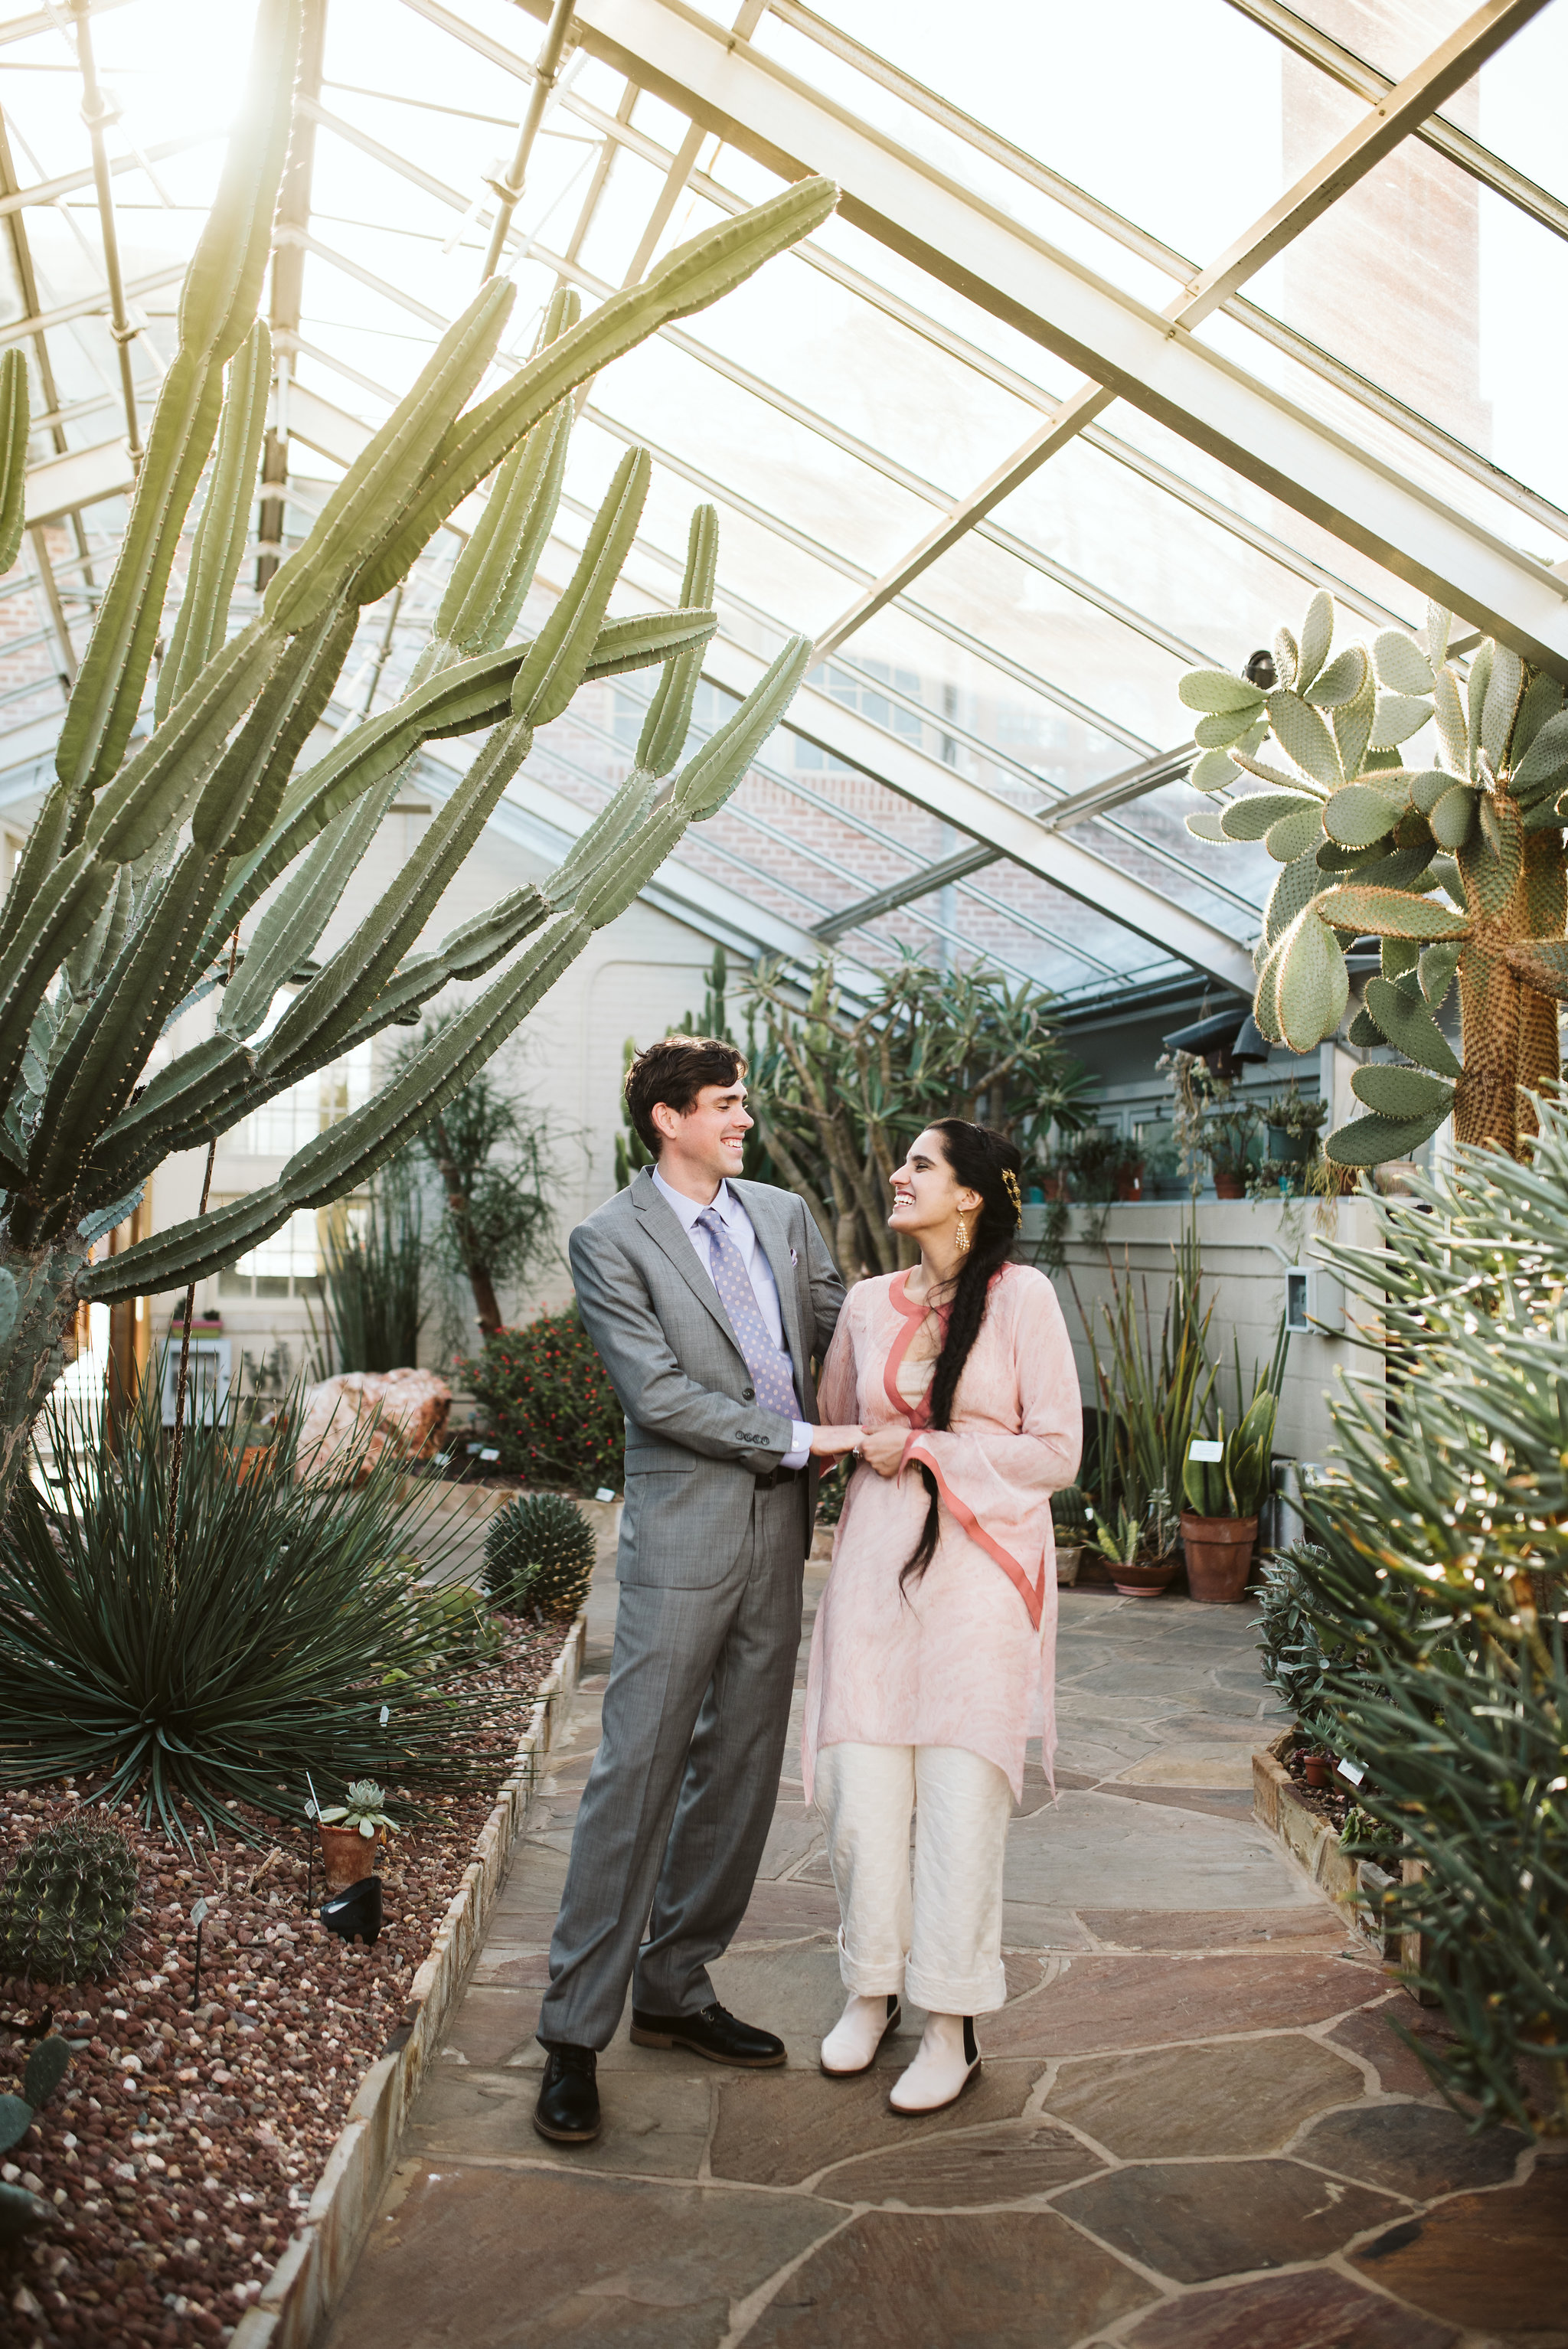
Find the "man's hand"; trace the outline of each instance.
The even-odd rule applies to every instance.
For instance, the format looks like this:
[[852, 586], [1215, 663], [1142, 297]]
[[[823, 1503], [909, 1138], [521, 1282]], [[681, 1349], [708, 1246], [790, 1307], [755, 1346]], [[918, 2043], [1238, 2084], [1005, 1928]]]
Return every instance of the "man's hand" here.
[[863, 1432], [859, 1425], [842, 1425], [817, 1426], [812, 1427], [809, 1447], [811, 1454], [820, 1457], [836, 1457], [857, 1449], [862, 1443]]
[[891, 1478], [898, 1473], [909, 1435], [909, 1428], [900, 1422], [892, 1422], [861, 1435], [859, 1454], [881, 1477]]

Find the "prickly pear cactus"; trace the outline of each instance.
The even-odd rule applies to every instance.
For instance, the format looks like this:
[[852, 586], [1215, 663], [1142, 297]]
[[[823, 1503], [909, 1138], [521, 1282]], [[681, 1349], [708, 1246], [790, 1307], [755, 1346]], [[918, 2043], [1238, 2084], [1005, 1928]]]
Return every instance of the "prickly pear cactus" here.
[[45, 1828], [23, 1850], [0, 1887], [0, 1972], [52, 1982], [80, 1982], [108, 1971], [128, 1928], [136, 1896], [138, 1873], [134, 1856], [121, 1831], [103, 1816], [84, 1807], [57, 1826]]
[[541, 1494], [521, 1495], [496, 1515], [486, 1538], [486, 1583], [493, 1604], [503, 1610], [575, 1614], [587, 1594], [595, 1557], [595, 1536], [579, 1508], [564, 1496]]
[[[649, 484], [648, 452], [628, 450], [589, 530], [577, 568], [537, 637], [511, 640], [557, 508], [575, 388], [666, 322], [707, 306], [820, 222], [836, 202], [830, 182], [807, 180], [669, 254], [647, 278], [582, 317], [574, 294], [552, 304], [531, 357], [482, 397], [515, 296], [503, 278], [485, 284], [268, 584], [254, 618], [231, 630], [230, 602], [249, 529], [271, 364], [267, 327], [257, 316], [287, 143], [304, 0], [259, 0], [250, 88], [180, 303], [178, 351], [161, 387], [120, 550], [61, 727], [55, 777], [0, 911], [0, 1508], [80, 1299], [117, 1300], [186, 1284], [362, 1183], [463, 1087], [598, 929], [626, 908], [687, 828], [722, 807], [787, 706], [810, 657], [806, 639], [792, 638], [728, 721], [681, 765], [712, 610], [717, 523], [707, 508], [696, 516], [681, 607], [608, 616]], [[631, 775], [558, 868], [421, 950], [420, 934], [544, 725], [587, 683], [647, 665], [662, 668]], [[125, 1220], [165, 1157], [210, 1143], [251, 1111], [459, 982], [489, 982], [372, 1101], [296, 1152], [274, 1184], [89, 1268], [91, 1243]], [[326, 756], [299, 766], [349, 652], [362, 610], [397, 586], [456, 506], [494, 478], [407, 691], [386, 713], [341, 730]], [[390, 886], [318, 968], [314, 953], [422, 741], [479, 730], [489, 739]], [[0, 569], [15, 561], [22, 530], [28, 416], [25, 369], [15, 349], [0, 358]], [[181, 533], [203, 471], [209, 485], [145, 740], [134, 744]], [[214, 1032], [148, 1073], [160, 1040], [185, 1010], [222, 988]]]
[[[1562, 828], [1568, 814], [1568, 719], [1562, 685], [1487, 638], [1463, 661], [1449, 654], [1452, 616], [1433, 605], [1418, 636], [1396, 627], [1334, 651], [1335, 605], [1317, 594], [1298, 636], [1283, 628], [1274, 639], [1273, 685], [1200, 668], [1181, 680], [1181, 700], [1201, 714], [1194, 734], [1202, 753], [1190, 780], [1215, 803], [1187, 817], [1189, 830], [1203, 840], [1261, 841], [1282, 867], [1264, 916], [1253, 1016], [1267, 1038], [1304, 1052], [1336, 1031], [1349, 1006], [1346, 947], [1367, 933], [1381, 938], [1381, 973], [1371, 979], [1347, 1033], [1353, 1044], [1393, 1046], [1403, 1060], [1359, 1067], [1351, 1086], [1367, 1112], [1327, 1137], [1328, 1157], [1349, 1168], [1408, 1156], [1453, 1113], [1456, 1140], [1523, 1154], [1536, 1123], [1528, 1094], [1558, 1079], [1557, 1002], [1568, 999], [1568, 900]], [[1436, 1018], [1457, 978], [1463, 1052], [1456, 1058]]]

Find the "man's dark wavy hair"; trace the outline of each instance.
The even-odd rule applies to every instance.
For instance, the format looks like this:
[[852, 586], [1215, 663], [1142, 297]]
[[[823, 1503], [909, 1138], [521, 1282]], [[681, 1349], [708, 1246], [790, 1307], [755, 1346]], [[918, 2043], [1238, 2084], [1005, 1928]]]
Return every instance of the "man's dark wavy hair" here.
[[652, 1044], [634, 1055], [624, 1080], [624, 1098], [634, 1130], [646, 1149], [657, 1159], [663, 1140], [652, 1120], [652, 1108], [661, 1101], [683, 1115], [693, 1107], [702, 1088], [707, 1085], [729, 1086], [746, 1074], [746, 1059], [734, 1045], [717, 1039], [675, 1034]]

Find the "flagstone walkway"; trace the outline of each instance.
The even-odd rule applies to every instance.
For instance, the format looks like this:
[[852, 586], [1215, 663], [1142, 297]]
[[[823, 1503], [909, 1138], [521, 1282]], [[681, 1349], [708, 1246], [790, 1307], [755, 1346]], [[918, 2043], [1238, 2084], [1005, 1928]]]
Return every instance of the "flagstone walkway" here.
[[1033, 1766], [1008, 1846], [1007, 2007], [980, 2023], [983, 2074], [956, 2106], [923, 2123], [898, 2118], [885, 2103], [889, 2076], [913, 2055], [922, 2019], [912, 2013], [872, 2075], [834, 2083], [819, 2073], [816, 2044], [839, 2011], [835, 1899], [791, 1747], [763, 1871], [737, 1942], [715, 1975], [725, 2003], [789, 2039], [788, 2069], [746, 2075], [629, 2044], [625, 2024], [600, 2062], [605, 2131], [591, 2148], [550, 2150], [530, 2127], [542, 2054], [531, 2037], [576, 1806], [594, 1746], [615, 1593], [602, 1573], [590, 1611], [589, 1675], [441, 2063], [417, 2108], [404, 2159], [328, 2338], [328, 2349], [537, 2349], [562, 2343], [652, 2349], [1568, 2349], [1568, 2168], [1504, 2131], [1470, 2137], [1388, 2026], [1436, 2028], [1346, 1936], [1336, 1914], [1250, 1820], [1249, 1755], [1280, 1719], [1258, 1675], [1248, 1610], [1063, 1591], [1057, 1805]]

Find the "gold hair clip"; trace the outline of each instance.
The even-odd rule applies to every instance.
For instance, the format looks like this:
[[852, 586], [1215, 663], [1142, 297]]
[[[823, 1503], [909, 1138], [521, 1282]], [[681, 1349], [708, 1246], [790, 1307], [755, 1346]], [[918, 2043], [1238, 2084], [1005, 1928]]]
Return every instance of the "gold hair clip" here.
[[1011, 1169], [1003, 1169], [1004, 1184], [1018, 1221], [1021, 1222], [1022, 1206], [1020, 1188], [1016, 1176]]

